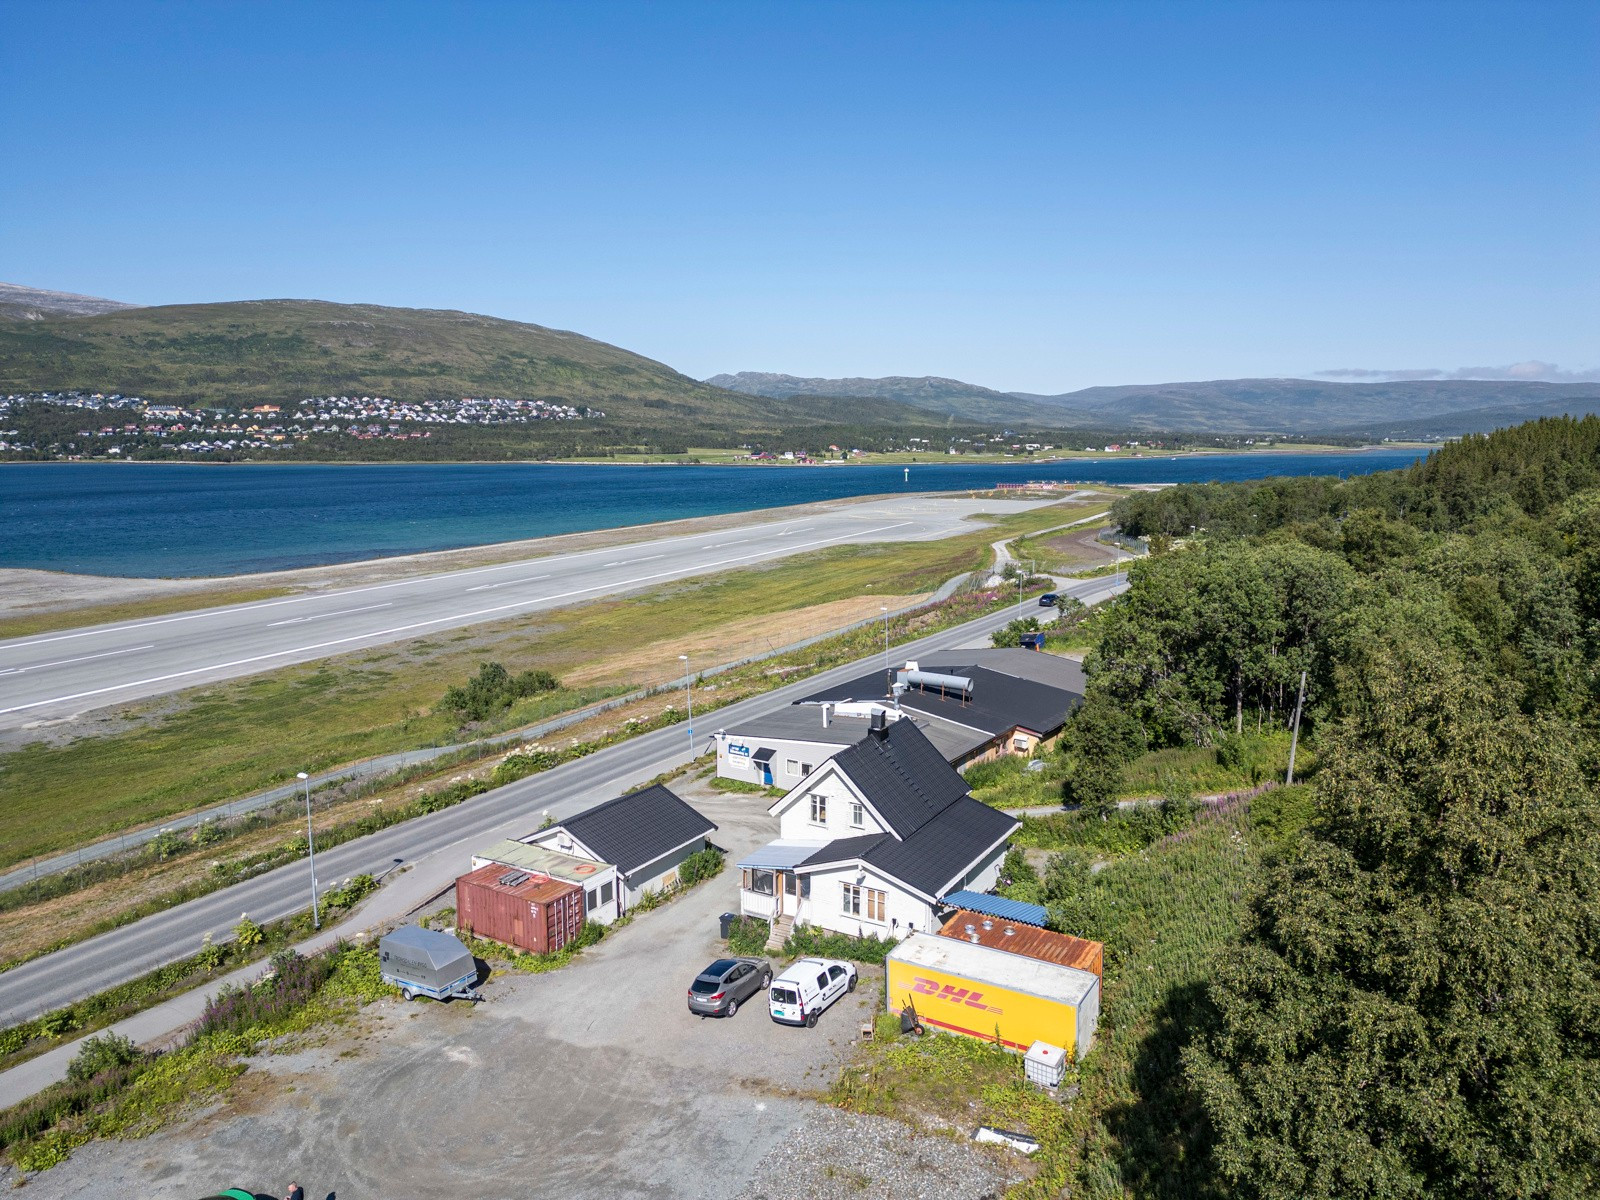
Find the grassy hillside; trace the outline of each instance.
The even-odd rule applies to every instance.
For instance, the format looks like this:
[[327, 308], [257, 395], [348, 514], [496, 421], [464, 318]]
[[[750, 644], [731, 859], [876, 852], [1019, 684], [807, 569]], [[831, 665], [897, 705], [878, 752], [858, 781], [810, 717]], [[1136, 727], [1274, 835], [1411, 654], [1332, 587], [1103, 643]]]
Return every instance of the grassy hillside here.
[[[461, 312], [278, 300], [125, 309], [103, 314], [0, 323], [0, 391], [83, 389], [116, 390], [153, 400], [199, 404], [281, 403], [319, 394], [372, 394], [407, 400], [444, 400], [470, 396], [546, 399], [602, 410], [614, 422], [662, 429], [682, 422], [759, 429], [842, 416], [847, 406], [780, 402], [712, 388], [642, 356], [575, 333]], [[889, 403], [863, 408], [859, 402], [848, 407], [849, 420], [897, 420], [905, 411]]]
[[743, 372], [713, 376], [705, 382], [711, 385], [753, 395], [776, 398], [821, 397], [894, 400], [932, 416], [978, 422], [1022, 423], [1039, 429], [1063, 426], [1063, 410], [1051, 403], [1039, 403], [957, 380], [939, 377], [809, 378], [767, 372]]
[[[1056, 406], [1057, 420], [1067, 424], [1096, 424], [1115, 419], [1137, 428], [1165, 431], [1322, 433], [1333, 431], [1385, 435], [1399, 426], [1410, 436], [1481, 431], [1556, 411], [1580, 411], [1582, 399], [1600, 399], [1600, 384], [1558, 384], [1514, 381], [1432, 380], [1367, 383], [1341, 383], [1288, 378], [1274, 378], [1095, 387], [1054, 397], [1026, 396], [1029, 400]], [[1486, 425], [1490, 411], [1498, 416]]]

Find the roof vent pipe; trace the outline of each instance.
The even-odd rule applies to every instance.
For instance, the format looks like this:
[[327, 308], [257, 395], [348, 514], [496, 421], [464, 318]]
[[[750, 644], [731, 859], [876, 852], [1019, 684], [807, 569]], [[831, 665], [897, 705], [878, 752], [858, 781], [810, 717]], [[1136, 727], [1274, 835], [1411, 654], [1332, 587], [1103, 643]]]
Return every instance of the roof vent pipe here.
[[1004, 936], [1009, 937], [1015, 936], [1015, 929], [1009, 926], [1004, 929]]
[[832, 703], [824, 703], [820, 706], [822, 719], [822, 725], [824, 729], [830, 727], [833, 710]]

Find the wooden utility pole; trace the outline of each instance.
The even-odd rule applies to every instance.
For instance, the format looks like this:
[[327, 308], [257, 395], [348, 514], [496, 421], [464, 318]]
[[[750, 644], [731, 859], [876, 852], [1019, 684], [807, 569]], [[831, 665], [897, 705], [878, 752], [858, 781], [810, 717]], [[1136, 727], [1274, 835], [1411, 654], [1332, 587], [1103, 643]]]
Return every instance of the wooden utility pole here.
[[1294, 773], [1298, 739], [1307, 677], [1307, 672], [1302, 670], [1293, 722], [1291, 744], [1287, 770], [1286, 785], [1292, 785], [1294, 781]]

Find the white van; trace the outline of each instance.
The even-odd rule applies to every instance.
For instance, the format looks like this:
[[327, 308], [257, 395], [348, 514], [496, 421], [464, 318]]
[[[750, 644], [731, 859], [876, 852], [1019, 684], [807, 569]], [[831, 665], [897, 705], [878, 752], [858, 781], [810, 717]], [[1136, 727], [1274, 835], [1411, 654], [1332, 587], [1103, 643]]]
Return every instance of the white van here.
[[847, 992], [854, 990], [857, 984], [857, 968], [848, 961], [804, 958], [795, 962], [773, 981], [769, 989], [769, 1013], [774, 1022], [814, 1027], [823, 1011]]

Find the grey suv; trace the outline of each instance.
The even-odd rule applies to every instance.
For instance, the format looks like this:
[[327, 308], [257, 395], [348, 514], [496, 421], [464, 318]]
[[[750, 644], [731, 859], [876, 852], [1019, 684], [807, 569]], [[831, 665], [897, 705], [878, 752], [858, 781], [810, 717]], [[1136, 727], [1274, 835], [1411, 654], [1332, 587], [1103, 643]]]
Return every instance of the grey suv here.
[[768, 962], [759, 958], [725, 958], [713, 962], [694, 979], [687, 994], [689, 1012], [703, 1016], [733, 1016], [741, 1003], [753, 995], [765, 992], [772, 980], [772, 969]]

